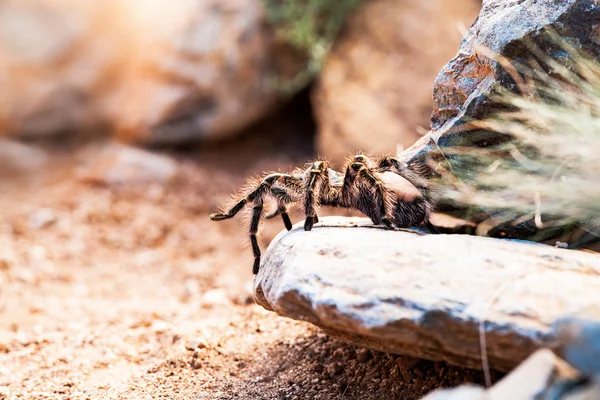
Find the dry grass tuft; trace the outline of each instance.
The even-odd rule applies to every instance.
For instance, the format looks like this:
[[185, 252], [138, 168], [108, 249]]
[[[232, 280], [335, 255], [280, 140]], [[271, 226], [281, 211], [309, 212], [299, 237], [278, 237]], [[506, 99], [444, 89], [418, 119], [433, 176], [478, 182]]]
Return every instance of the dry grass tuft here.
[[487, 211], [506, 211], [534, 218], [538, 228], [582, 222], [597, 226], [600, 221], [600, 63], [590, 55], [577, 51], [566, 43], [559, 42], [565, 56], [559, 61], [549, 58], [535, 46], [531, 46], [532, 61], [527, 66], [501, 63], [511, 74], [519, 89], [519, 94], [503, 91], [495, 99], [505, 106], [505, 110], [482, 121], [476, 121], [469, 125], [475, 130], [495, 133], [508, 139], [488, 147], [467, 146], [441, 149], [447, 162], [441, 172], [445, 182], [440, 192], [444, 198]]

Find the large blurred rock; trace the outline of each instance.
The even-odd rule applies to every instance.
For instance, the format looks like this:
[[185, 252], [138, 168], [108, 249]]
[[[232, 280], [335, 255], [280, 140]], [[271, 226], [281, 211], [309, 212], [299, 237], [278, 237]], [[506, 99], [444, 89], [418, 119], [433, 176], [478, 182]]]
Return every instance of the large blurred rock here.
[[275, 42], [273, 33], [267, 26], [260, 0], [187, 0], [181, 1], [153, 0], [154, 7], [131, 5], [132, 14], [139, 14], [135, 31], [139, 35], [121, 91], [112, 103], [121, 134], [143, 142], [160, 143], [177, 143], [193, 139], [222, 137], [239, 131], [275, 108], [279, 94], [268, 84], [271, 78], [295, 67], [288, 53]]
[[84, 157], [85, 163], [78, 172], [78, 179], [84, 182], [103, 185], [128, 185], [158, 183], [165, 184], [173, 180], [178, 172], [178, 165], [176, 161], [167, 155], [163, 155], [132, 147], [115, 143], [109, 143], [101, 146], [88, 149]]
[[27, 174], [35, 172], [40, 169], [46, 167], [48, 160], [48, 156], [45, 151], [34, 146], [15, 141], [0, 138], [0, 179], [5, 179], [15, 175]]
[[99, 100], [107, 94], [107, 88], [115, 83], [114, 69], [119, 51], [117, 36], [107, 24], [110, 19], [119, 20], [112, 14], [119, 15], [115, 2], [79, 2], [72, 0], [6, 0], [0, 7], [0, 102], [0, 134], [5, 133], [13, 135], [36, 137], [79, 130], [89, 130], [105, 121], [101, 111]]
[[81, 133], [115, 126], [124, 138], [143, 142], [176, 143], [191, 139], [219, 137], [237, 132], [273, 109], [277, 102], [277, 95], [267, 84], [267, 80], [287, 68], [293, 69], [285, 51], [280, 51], [272, 32], [266, 25], [260, 0], [131, 0], [80, 1], [72, 0], [9, 0], [3, 2], [0, 12], [0, 129], [12, 135], [36, 137], [74, 131]]
[[476, 16], [480, 4], [478, 0], [373, 0], [363, 2], [347, 23], [347, 28], [338, 40], [332, 52], [328, 57], [313, 96], [314, 107], [319, 126], [318, 145], [319, 152], [335, 161], [340, 161], [352, 151], [380, 152], [393, 154], [398, 144], [409, 147], [419, 137], [417, 133], [418, 127], [428, 128], [432, 104], [432, 83], [439, 70], [455, 52], [461, 40], [460, 25], [470, 26]]
[[490, 367], [507, 371], [518, 364], [540, 347], [556, 347], [556, 322], [576, 312], [593, 321], [600, 320], [600, 309], [596, 307], [600, 290], [600, 256], [543, 245], [462, 235], [424, 235], [412, 232], [377, 229], [365, 219], [326, 218], [309, 233], [299, 227], [275, 238], [270, 245], [254, 283], [255, 297], [260, 305], [283, 316], [311, 322], [334, 336], [380, 350], [433, 360], [441, 360], [468, 367], [481, 368], [481, 332], [485, 332], [485, 344]]
[[434, 83], [434, 105], [432, 117], [432, 131], [400, 155], [407, 162], [420, 162], [437, 147], [476, 143], [485, 144], [491, 137], [475, 131], [465, 131], [465, 124], [474, 119], [483, 119], [499, 107], [490, 97], [500, 88], [514, 89], [514, 82], [500, 65], [488, 56], [495, 53], [515, 62], [525, 63], [531, 56], [531, 48], [526, 42], [536, 43], [550, 58], [560, 59], [565, 57], [564, 49], [558, 46], [545, 32], [551, 29], [575, 48], [599, 55], [598, 29], [600, 25], [600, 5], [594, 0], [540, 0], [534, 1], [484, 0], [479, 17], [465, 37], [456, 56], [441, 70]]

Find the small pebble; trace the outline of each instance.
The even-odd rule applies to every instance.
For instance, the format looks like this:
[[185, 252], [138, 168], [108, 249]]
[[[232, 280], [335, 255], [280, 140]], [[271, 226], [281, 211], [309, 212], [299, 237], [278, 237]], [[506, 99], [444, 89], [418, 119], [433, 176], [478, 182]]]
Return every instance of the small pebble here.
[[368, 362], [371, 358], [372, 356], [371, 352], [367, 349], [362, 349], [357, 352], [357, 359], [360, 363], [364, 363]]
[[185, 348], [190, 351], [195, 351], [193, 350], [207, 348], [208, 346], [207, 342], [203, 339], [194, 339], [185, 344]]
[[327, 368], [327, 370], [328, 374], [332, 376], [337, 375], [342, 372], [343, 368], [343, 366], [339, 363], [331, 363]]

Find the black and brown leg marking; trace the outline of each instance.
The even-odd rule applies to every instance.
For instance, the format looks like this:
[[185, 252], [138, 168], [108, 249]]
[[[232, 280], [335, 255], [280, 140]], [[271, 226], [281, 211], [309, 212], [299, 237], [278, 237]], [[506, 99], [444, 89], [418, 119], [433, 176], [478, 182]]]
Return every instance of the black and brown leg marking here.
[[375, 191], [377, 204], [382, 216], [382, 222], [387, 228], [394, 229], [395, 227], [390, 203], [386, 196], [388, 196], [383, 182], [374, 175], [364, 165], [357, 171], [362, 180], [367, 182]]
[[274, 218], [280, 215], [283, 221], [285, 227], [289, 232], [292, 228], [292, 223], [289, 216], [288, 211], [288, 205], [293, 203], [293, 199], [286, 190], [282, 188], [275, 187], [271, 188], [271, 196], [276, 200], [277, 204], [277, 208], [271, 213], [265, 216], [266, 219]]
[[[271, 189], [276, 182], [281, 182], [284, 184], [291, 182], [298, 186], [300, 186], [299, 179], [291, 175], [287, 174], [274, 173], [267, 176], [247, 195], [236, 203], [229, 211], [225, 212], [211, 214], [209, 218], [214, 221], [218, 221], [234, 217], [246, 204], [254, 201], [259, 198], [264, 200], [264, 197], [268, 194], [274, 195], [274, 193], [281, 193], [279, 192], [273, 192]], [[286, 192], [282, 189], [283, 192]]]
[[[254, 259], [253, 273], [255, 274], [259, 271], [261, 253], [257, 237], [258, 230], [263, 211], [264, 200], [265, 196], [273, 194], [272, 190], [272, 186], [277, 182], [299, 185], [298, 179], [288, 174], [282, 174], [276, 173], [267, 176], [246, 196], [235, 204], [229, 211], [220, 213], [211, 214], [209, 218], [214, 221], [218, 221], [231, 218], [237, 214], [246, 204], [250, 203], [254, 204], [250, 224], [249, 234], [251, 242]], [[285, 225], [291, 227], [291, 222], [287, 216], [287, 219], [283, 216]]]
[[381, 222], [387, 227], [391, 229], [395, 229], [395, 227], [391, 204], [387, 197], [388, 195], [386, 191], [384, 183], [371, 172], [374, 164], [373, 161], [366, 156], [362, 155], [356, 155], [348, 167], [346, 174], [350, 173], [353, 179], [345, 180], [344, 188], [349, 189], [356, 179], [358, 179], [366, 186], [371, 188], [374, 190], [375, 200], [377, 204], [379, 216], [381, 214]]
[[254, 257], [253, 274], [257, 274], [259, 270], [260, 264], [261, 253], [257, 237], [258, 229], [263, 209], [263, 202], [262, 198], [258, 198], [256, 201], [252, 211], [252, 216], [251, 220], [249, 233]]
[[319, 195], [324, 181], [328, 182], [327, 171], [327, 164], [323, 161], [316, 161], [310, 168], [308, 172], [308, 178], [306, 186], [306, 191], [304, 205], [306, 218], [304, 226], [305, 231], [310, 231], [315, 223], [318, 223], [317, 209], [320, 203]]

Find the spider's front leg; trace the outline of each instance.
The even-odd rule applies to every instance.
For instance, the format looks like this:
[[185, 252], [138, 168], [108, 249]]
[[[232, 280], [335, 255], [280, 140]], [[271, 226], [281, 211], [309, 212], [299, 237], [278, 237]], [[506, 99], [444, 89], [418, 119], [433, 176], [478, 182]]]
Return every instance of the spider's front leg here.
[[253, 208], [251, 217], [249, 233], [254, 257], [253, 274], [258, 273], [260, 262], [261, 253], [257, 237], [260, 220], [263, 214], [264, 198], [272, 193], [272, 188], [275, 183], [280, 181], [284, 184], [293, 182], [294, 184], [299, 185], [298, 179], [288, 174], [283, 174], [275, 173], [266, 176], [250, 193], [236, 203], [229, 211], [211, 214], [209, 218], [214, 221], [219, 221], [231, 218], [237, 214], [245, 205], [249, 203], [253, 204]]

